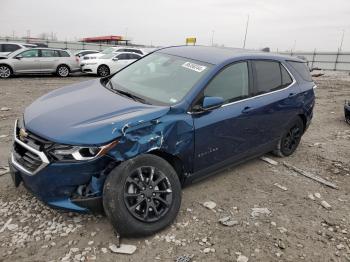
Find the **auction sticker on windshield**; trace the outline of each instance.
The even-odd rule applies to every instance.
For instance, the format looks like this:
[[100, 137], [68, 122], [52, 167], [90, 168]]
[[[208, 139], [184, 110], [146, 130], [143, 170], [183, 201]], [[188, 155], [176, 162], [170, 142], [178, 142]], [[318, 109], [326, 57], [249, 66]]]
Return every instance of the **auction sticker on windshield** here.
[[205, 70], [207, 68], [206, 66], [202, 66], [194, 63], [189, 62], [185, 62], [182, 66], [183, 67], [193, 70], [197, 72], [201, 72]]

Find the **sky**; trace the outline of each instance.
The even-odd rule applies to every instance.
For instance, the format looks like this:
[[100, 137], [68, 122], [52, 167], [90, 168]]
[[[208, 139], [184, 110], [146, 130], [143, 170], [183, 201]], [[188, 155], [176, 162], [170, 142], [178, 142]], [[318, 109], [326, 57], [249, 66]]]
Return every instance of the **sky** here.
[[85, 37], [108, 35], [121, 35], [139, 44], [163, 46], [185, 44], [186, 37], [197, 37], [197, 44], [211, 45], [213, 36], [214, 45], [232, 47], [243, 47], [243, 43], [248, 14], [249, 24], [246, 44], [246, 48], [255, 49], [270, 47], [272, 51], [280, 50], [310, 51], [316, 49], [320, 51], [336, 51], [340, 45], [343, 29], [345, 33], [342, 50], [350, 52], [350, 0], [244, 0], [134, 0], [130, 1], [106, 0], [91, 1], [83, 0], [62, 0], [58, 1], [42, 0], [0, 0], [1, 11], [0, 20], [0, 36], [26, 36], [29, 29], [31, 37], [35, 37], [44, 32], [49, 33], [53, 32], [59, 40], [78, 40]]

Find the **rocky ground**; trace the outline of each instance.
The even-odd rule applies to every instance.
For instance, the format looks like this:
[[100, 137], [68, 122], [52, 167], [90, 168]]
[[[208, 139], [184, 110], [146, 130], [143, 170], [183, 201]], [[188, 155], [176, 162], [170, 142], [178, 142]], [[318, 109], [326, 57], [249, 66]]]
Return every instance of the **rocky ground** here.
[[[348, 73], [325, 72], [325, 75], [314, 79], [318, 85], [314, 119], [299, 148], [293, 156], [283, 159], [267, 156], [278, 162], [275, 166], [259, 159], [253, 160], [184, 189], [181, 211], [174, 224], [158, 234], [147, 238], [135, 239], [122, 239], [122, 243], [135, 245], [137, 249], [133, 255], [124, 255], [113, 253], [113, 245], [116, 241], [112, 228], [104, 216], [85, 215], [59, 212], [47, 207], [31, 196], [22, 185], [18, 189], [14, 188], [10, 176], [6, 174], [7, 159], [11, 144], [12, 129], [14, 121], [33, 100], [49, 91], [71, 83], [91, 79], [91, 77], [76, 76], [63, 79], [49, 76], [41, 77], [19, 77], [0, 81], [0, 166], [6, 169], [0, 169], [0, 261], [174, 261], [180, 256], [186, 255], [194, 261], [328, 261], [350, 261], [350, 126], [344, 122], [343, 111], [344, 98], [350, 99], [350, 77]], [[333, 189], [296, 173], [283, 165], [283, 161], [289, 164], [319, 176], [337, 185], [339, 189]]]

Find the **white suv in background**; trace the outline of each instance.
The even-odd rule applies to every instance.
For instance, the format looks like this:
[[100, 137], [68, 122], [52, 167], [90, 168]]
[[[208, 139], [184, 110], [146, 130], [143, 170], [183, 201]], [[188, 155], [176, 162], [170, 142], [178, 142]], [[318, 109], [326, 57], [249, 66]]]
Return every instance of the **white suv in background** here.
[[4, 42], [0, 42], [0, 56], [6, 56], [12, 52], [13, 52], [19, 49], [26, 48], [32, 48], [37, 46], [34, 44], [20, 43]]
[[123, 52], [127, 52], [134, 53], [144, 56], [147, 53], [144, 50], [137, 48], [119, 47], [110, 47], [97, 54], [89, 54], [84, 56], [83, 59], [83, 60], [96, 59], [108, 54]]
[[118, 53], [113, 53], [104, 55], [99, 58], [86, 60], [82, 61], [80, 65], [81, 67], [81, 71], [85, 73], [97, 75], [101, 77], [107, 76], [114, 73], [133, 62], [141, 58], [143, 56], [140, 54], [129, 52], [120, 52]]

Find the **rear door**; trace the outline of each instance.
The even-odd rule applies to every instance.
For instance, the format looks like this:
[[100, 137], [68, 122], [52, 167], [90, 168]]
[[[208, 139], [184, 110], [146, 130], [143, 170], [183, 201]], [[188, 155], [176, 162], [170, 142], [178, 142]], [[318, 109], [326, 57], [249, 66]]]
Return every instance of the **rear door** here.
[[54, 50], [46, 49], [41, 49], [41, 56], [39, 59], [41, 67], [41, 71], [44, 72], [52, 72], [56, 71], [56, 66], [59, 61], [59, 55], [58, 51]]
[[299, 87], [283, 64], [278, 61], [270, 60], [253, 60], [252, 65], [254, 76], [254, 90], [252, 96], [254, 97], [249, 101], [251, 109], [247, 116], [251, 115], [255, 117], [254, 125], [249, 128], [256, 131], [261, 144], [267, 149], [276, 145], [279, 138], [288, 122], [293, 116], [297, 115], [298, 108], [296, 99], [299, 92]]
[[13, 64], [14, 70], [15, 72], [24, 73], [31, 73], [40, 72], [39, 49], [30, 49], [32, 50], [27, 50], [20, 53], [15, 57], [13, 59]]

